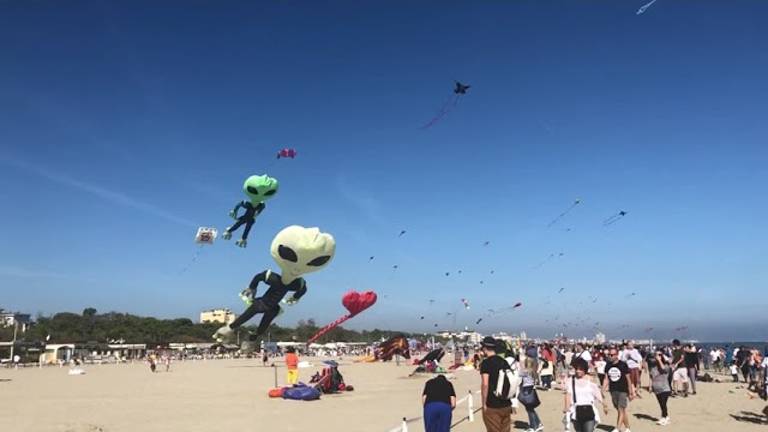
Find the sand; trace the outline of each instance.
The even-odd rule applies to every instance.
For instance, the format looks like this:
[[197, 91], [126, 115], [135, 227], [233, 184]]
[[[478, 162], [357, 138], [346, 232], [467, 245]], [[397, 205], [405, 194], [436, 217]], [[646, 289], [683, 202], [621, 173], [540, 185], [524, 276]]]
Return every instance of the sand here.
[[[359, 364], [343, 359], [340, 369], [347, 382], [355, 387], [355, 392], [325, 396], [319, 401], [307, 402], [269, 399], [265, 393], [274, 385], [274, 369], [262, 366], [259, 360], [210, 360], [174, 363], [168, 374], [161, 365], [158, 373], [152, 374], [145, 363], [85, 366], [86, 375], [70, 376], [67, 368], [0, 369], [0, 430], [39, 432], [264, 431], [361, 431], [386, 432], [399, 425], [402, 417], [409, 417], [409, 431], [422, 431], [420, 395], [426, 376], [406, 377], [413, 367], [391, 363]], [[749, 400], [744, 390], [731, 383], [699, 383], [699, 395], [670, 400], [672, 426], [660, 427], [653, 422], [659, 414], [655, 398], [648, 393], [630, 405], [633, 432], [664, 430], [679, 432], [722, 431], [768, 431], [764, 417], [760, 413], [766, 403], [758, 399]], [[561, 431], [562, 392], [540, 392], [542, 405], [538, 410], [547, 431]], [[458, 371], [453, 382], [459, 397], [479, 388], [479, 377], [475, 371]], [[468, 413], [465, 403], [454, 413], [455, 432], [485, 431], [479, 412], [473, 423], [461, 418]], [[527, 429], [527, 415], [522, 411], [513, 417], [517, 429]], [[320, 367], [301, 369], [301, 379], [306, 379]], [[281, 385], [285, 380], [283, 364], [278, 362], [278, 378]], [[604, 424], [614, 420], [616, 413], [612, 410]], [[613, 427], [605, 425], [600, 428], [609, 432]], [[308, 359], [317, 365], [319, 359]]]

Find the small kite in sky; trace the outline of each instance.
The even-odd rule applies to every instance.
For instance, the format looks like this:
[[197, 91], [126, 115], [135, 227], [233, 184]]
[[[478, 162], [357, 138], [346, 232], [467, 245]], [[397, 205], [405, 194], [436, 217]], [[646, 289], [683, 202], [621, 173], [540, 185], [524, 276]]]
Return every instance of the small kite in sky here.
[[558, 293], [562, 293], [565, 289], [566, 288], [562, 287], [558, 290]]
[[445, 272], [445, 276], [450, 276], [450, 272]]
[[397, 270], [399, 268], [398, 265], [393, 265], [393, 270]]
[[406, 230], [401, 230], [401, 231], [398, 236], [398, 237], [402, 237], [405, 233], [406, 235]]
[[576, 199], [569, 207], [550, 222], [547, 226], [548, 228], [556, 224], [557, 222], [568, 214], [577, 206], [581, 203], [581, 199]]
[[280, 150], [279, 150], [277, 154], [277, 159], [285, 158], [289, 158], [293, 159], [296, 157], [297, 153], [296, 149], [290, 148], [285, 148]]
[[654, 4], [657, 0], [651, 0], [650, 2], [644, 5], [637, 10], [636, 15], [640, 15], [646, 12], [647, 9]]
[[496, 272], [494, 270], [490, 270], [490, 274], [494, 274]]
[[485, 241], [483, 246], [488, 246], [490, 243], [490, 241]]
[[448, 100], [446, 100], [433, 118], [427, 123], [420, 128], [422, 129], [428, 129], [438, 122], [456, 107], [461, 96], [465, 95], [471, 86], [463, 84], [457, 81], [456, 80], [453, 94]]
[[611, 225], [626, 216], [627, 212], [622, 210], [606, 219], [603, 222], [603, 226], [607, 226]]
[[370, 261], [374, 260], [374, 256], [370, 256], [369, 258], [369, 262], [372, 262]]
[[476, 325], [480, 324], [481, 321], [482, 323], [483, 318], [479, 318], [476, 322]]
[[470, 305], [468, 300], [464, 298], [462, 298], [461, 301], [464, 306], [466, 310], [470, 309]]
[[513, 304], [513, 309], [515, 309], [520, 307], [524, 304], [521, 302], [519, 302], [514, 305]]

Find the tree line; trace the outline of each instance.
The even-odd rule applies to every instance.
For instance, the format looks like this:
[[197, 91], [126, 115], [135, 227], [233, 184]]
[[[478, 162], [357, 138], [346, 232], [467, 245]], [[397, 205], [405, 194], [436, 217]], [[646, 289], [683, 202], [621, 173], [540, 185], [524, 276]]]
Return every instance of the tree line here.
[[[26, 332], [17, 334], [17, 340], [29, 343], [70, 343], [93, 344], [120, 343], [143, 343], [151, 346], [178, 343], [211, 342], [211, 336], [221, 324], [217, 323], [195, 323], [187, 318], [161, 319], [116, 312], [99, 313], [93, 308], [85, 308], [81, 314], [62, 312], [47, 316], [38, 316], [33, 324]], [[401, 334], [411, 337], [408, 333], [375, 329], [359, 331], [347, 329], [340, 326], [332, 330], [319, 339], [317, 343], [336, 342], [373, 342]], [[300, 320], [297, 326], [293, 328], [271, 325], [264, 340], [305, 342], [320, 329], [314, 319]], [[10, 341], [13, 336], [13, 327], [0, 328], [0, 341]], [[246, 338], [246, 331], [255, 331], [255, 326], [241, 329], [241, 337]]]

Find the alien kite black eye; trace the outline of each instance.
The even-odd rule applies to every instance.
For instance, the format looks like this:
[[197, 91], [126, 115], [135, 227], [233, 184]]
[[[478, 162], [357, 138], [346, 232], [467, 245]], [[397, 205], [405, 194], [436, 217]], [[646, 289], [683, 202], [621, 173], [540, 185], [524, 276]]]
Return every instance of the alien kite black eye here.
[[273, 189], [271, 190], [270, 190], [264, 193], [263, 195], [268, 196], [274, 195], [276, 192], [277, 191]]
[[258, 189], [252, 186], [248, 186], [247, 189], [248, 192], [255, 195], [259, 195]]
[[281, 245], [279, 245], [278, 249], [278, 253], [281, 258], [287, 261], [296, 263], [299, 260], [295, 251], [289, 247]]
[[321, 256], [314, 259], [308, 263], [307, 264], [307, 265], [312, 266], [321, 266], [327, 263], [331, 258], [331, 256], [327, 255], [329, 256]]

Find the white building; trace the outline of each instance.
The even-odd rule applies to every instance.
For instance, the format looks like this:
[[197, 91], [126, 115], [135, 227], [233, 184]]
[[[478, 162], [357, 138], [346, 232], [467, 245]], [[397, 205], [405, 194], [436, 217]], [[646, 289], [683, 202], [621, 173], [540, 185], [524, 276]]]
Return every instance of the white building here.
[[596, 344], [605, 344], [606, 340], [606, 338], [605, 334], [599, 332], [597, 333], [596, 334], [594, 340]]
[[0, 327], [12, 327], [18, 325], [18, 330], [22, 332], [26, 331], [31, 322], [30, 314], [24, 314], [16, 312], [11, 312], [0, 309]]
[[236, 316], [231, 310], [227, 309], [211, 309], [213, 310], [202, 311], [200, 314], [200, 323], [213, 323], [230, 324], [235, 320]]

